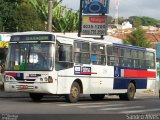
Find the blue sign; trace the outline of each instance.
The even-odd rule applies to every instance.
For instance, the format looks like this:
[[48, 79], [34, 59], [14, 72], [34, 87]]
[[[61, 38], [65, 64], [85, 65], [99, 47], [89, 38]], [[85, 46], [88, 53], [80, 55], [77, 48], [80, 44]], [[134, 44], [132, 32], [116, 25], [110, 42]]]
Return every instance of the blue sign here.
[[94, 14], [99, 13], [97, 14], [101, 14], [105, 13], [103, 14], [107, 13], [108, 15], [109, 11], [109, 0], [83, 0], [82, 5], [82, 13], [89, 14], [93, 13]]

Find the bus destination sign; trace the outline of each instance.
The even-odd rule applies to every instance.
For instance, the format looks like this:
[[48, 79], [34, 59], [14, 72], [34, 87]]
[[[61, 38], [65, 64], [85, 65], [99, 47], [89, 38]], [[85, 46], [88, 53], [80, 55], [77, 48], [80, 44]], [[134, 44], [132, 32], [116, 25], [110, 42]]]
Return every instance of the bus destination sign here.
[[107, 30], [106, 27], [107, 27], [106, 24], [106, 18], [107, 20], [106, 16], [83, 16], [82, 21], [82, 34], [85, 35], [106, 35]]
[[11, 42], [15, 42], [24, 41], [54, 41], [52, 39], [52, 35], [47, 34], [49, 35], [40, 35], [36, 34], [38, 35], [15, 35], [11, 36]]

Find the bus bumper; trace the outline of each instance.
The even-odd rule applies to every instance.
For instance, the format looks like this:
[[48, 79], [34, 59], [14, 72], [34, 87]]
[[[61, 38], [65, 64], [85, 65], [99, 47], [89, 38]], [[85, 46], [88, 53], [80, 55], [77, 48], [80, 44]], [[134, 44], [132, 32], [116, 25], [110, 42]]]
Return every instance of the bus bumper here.
[[4, 84], [4, 88], [6, 92], [21, 92], [36, 93], [41, 93], [52, 94], [56, 94], [57, 92], [57, 88], [56, 84], [50, 83], [38, 83], [30, 84], [16, 83], [16, 84], [8, 82], [5, 82]]

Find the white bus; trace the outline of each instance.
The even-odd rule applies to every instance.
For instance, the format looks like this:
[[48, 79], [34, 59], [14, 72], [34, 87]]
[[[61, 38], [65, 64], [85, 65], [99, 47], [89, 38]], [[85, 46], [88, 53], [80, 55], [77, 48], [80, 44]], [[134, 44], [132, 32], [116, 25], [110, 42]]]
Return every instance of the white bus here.
[[24, 32], [20, 33], [16, 33], [11, 36], [9, 51], [7, 56], [5, 82], [4, 86], [6, 91], [15, 92], [27, 92], [30, 96], [33, 101], [38, 101], [42, 99], [44, 95], [48, 94], [59, 95], [63, 95], [68, 102], [77, 102], [81, 94], [85, 94], [90, 95], [93, 100], [102, 100], [105, 95], [119, 95], [119, 98], [122, 99], [133, 100], [136, 91], [141, 90], [147, 89], [150, 87], [148, 83], [156, 80], [155, 57], [155, 50], [150, 48], [146, 48], [122, 44], [114, 43], [110, 43], [105, 40], [96, 39], [92, 38], [86, 38], [76, 37], [64, 35], [58, 35], [53, 33], [47, 32]]

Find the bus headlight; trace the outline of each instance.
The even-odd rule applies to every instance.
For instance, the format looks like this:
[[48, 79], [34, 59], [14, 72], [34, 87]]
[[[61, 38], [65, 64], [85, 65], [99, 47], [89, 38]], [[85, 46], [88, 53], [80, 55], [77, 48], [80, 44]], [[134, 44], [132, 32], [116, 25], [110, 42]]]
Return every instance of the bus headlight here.
[[15, 78], [11, 76], [5, 76], [5, 81], [15, 81]]
[[43, 82], [43, 78], [40, 78], [40, 81]]
[[14, 81], [14, 78], [12, 77], [10, 77], [10, 81]]
[[48, 78], [46, 76], [44, 79], [45, 82], [48, 82]]
[[53, 78], [50, 76], [48, 76], [48, 81], [49, 83], [53, 83]]

